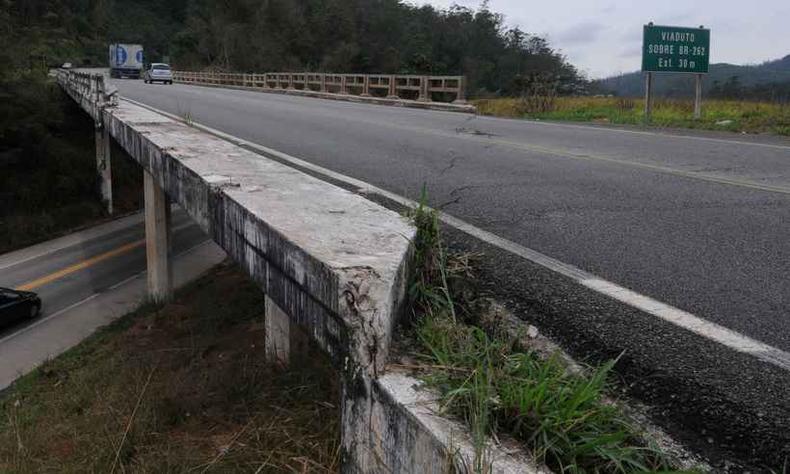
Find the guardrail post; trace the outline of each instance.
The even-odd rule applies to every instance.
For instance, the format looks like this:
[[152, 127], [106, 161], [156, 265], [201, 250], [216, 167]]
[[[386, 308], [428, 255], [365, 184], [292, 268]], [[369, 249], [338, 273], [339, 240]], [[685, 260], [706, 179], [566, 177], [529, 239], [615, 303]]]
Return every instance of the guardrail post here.
[[361, 96], [366, 97], [370, 97], [370, 76], [366, 74], [365, 76], [364, 74], [363, 85], [363, 90]]
[[419, 95], [417, 101], [426, 102], [431, 101], [429, 89], [429, 78], [426, 76], [420, 76], [420, 86]]
[[397, 93], [397, 80], [395, 75], [391, 75], [389, 81], [389, 89], [387, 97], [389, 99], [397, 100], [399, 97]]
[[459, 76], [458, 81], [458, 86], [457, 99], [452, 103], [462, 105], [467, 103], [466, 98], [466, 80], [465, 76]]
[[347, 77], [344, 73], [341, 76], [341, 81], [340, 94], [348, 94], [347, 87]]
[[148, 171], [144, 171], [145, 230], [146, 238], [147, 273], [148, 293], [150, 298], [156, 302], [165, 302], [172, 297], [172, 269], [170, 252], [171, 238], [170, 199]]
[[294, 82], [294, 76], [292, 73], [288, 73], [288, 90], [293, 90], [295, 89]]
[[320, 77], [320, 92], [326, 93], [327, 92], [326, 83], [326, 74], [321, 72]]

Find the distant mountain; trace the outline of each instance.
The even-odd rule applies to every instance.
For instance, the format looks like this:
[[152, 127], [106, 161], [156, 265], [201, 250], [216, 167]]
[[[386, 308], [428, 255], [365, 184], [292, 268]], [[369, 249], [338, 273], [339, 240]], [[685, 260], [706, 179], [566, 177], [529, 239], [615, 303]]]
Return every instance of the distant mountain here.
[[[790, 86], [790, 54], [781, 59], [767, 62], [757, 65], [736, 65], [724, 63], [712, 64], [703, 82], [704, 92], [722, 95], [722, 91], [732, 91], [733, 95], [739, 90], [748, 95], [748, 91], [759, 90], [776, 87], [785, 90]], [[603, 93], [611, 93], [615, 95], [636, 97], [644, 95], [644, 76], [640, 71], [593, 81], [594, 90]], [[694, 75], [680, 74], [656, 74], [654, 84], [656, 96], [661, 97], [689, 97], [693, 95], [694, 87]]]

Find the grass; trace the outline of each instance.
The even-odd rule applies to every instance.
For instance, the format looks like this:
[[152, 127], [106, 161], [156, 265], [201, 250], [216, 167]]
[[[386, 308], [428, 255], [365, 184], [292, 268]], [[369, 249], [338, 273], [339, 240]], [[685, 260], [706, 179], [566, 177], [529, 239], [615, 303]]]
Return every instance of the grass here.
[[176, 301], [163, 307], [147, 305], [100, 332], [72, 350], [27, 375], [0, 397], [0, 473], [164, 472], [337, 472], [339, 460], [339, 409], [334, 370], [318, 350], [294, 361], [288, 372], [264, 364], [262, 294], [246, 277], [233, 267], [221, 267], [177, 294]]
[[[703, 100], [702, 117], [698, 120], [693, 119], [693, 100], [656, 99], [653, 104], [652, 125], [663, 127], [689, 128], [751, 133], [770, 133], [779, 135], [790, 136], [790, 105], [728, 100]], [[538, 107], [534, 100], [525, 100], [518, 98], [483, 99], [474, 101], [480, 114], [512, 118], [523, 118], [547, 120], [589, 122], [617, 124], [644, 124], [644, 100], [613, 97], [558, 97], [545, 101], [540, 101]]]
[[471, 429], [476, 448], [474, 472], [489, 472], [485, 449], [487, 438], [503, 432], [508, 433], [524, 444], [540, 462], [561, 473], [621, 473], [663, 471], [671, 470], [670, 463], [658, 449], [647, 445], [638, 431], [616, 405], [608, 401], [611, 396], [610, 376], [614, 361], [583, 375], [570, 373], [558, 358], [544, 359], [533, 353], [521, 351], [505, 338], [477, 326], [473, 303], [458, 296], [472, 272], [468, 259], [449, 255], [443, 247], [437, 214], [424, 206], [424, 200], [410, 215], [419, 229], [415, 251], [418, 267], [409, 292], [415, 308], [415, 335], [420, 344], [421, 365], [431, 368], [422, 373], [423, 380], [441, 392], [444, 409], [467, 422]]

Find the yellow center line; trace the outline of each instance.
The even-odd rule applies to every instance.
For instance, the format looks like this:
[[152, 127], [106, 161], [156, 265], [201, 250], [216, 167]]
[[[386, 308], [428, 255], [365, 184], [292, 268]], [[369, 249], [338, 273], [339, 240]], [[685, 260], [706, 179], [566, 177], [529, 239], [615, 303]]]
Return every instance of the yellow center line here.
[[108, 259], [127, 253], [137, 248], [145, 245], [145, 240], [139, 240], [87, 259], [27, 283], [16, 288], [16, 290], [23, 291], [30, 291], [81, 270], [88, 268]]

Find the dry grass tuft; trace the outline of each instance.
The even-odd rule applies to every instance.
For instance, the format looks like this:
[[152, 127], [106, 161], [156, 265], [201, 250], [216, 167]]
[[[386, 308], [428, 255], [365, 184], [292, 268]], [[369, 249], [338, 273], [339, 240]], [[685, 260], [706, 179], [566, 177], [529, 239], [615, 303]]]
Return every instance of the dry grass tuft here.
[[149, 305], [124, 318], [66, 354], [46, 364], [21, 380], [0, 398], [0, 473], [74, 472], [336, 472], [338, 468], [339, 424], [338, 389], [335, 374], [321, 353], [314, 349], [295, 361], [288, 372], [264, 364], [262, 310], [263, 294], [235, 268], [221, 267], [181, 292], [174, 303], [158, 308]]
[[[654, 104], [652, 124], [657, 126], [668, 127], [693, 128], [751, 133], [769, 133], [790, 136], [790, 105], [728, 100], [704, 100], [703, 105], [703, 114], [700, 120], [693, 120], [693, 104], [692, 100], [672, 99], [657, 99]], [[644, 101], [640, 99], [609, 97], [557, 97], [546, 107], [524, 107], [524, 100], [520, 98], [481, 99], [474, 102], [480, 114], [514, 118], [524, 118], [620, 124], [642, 124], [644, 120]]]

